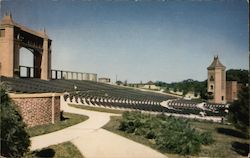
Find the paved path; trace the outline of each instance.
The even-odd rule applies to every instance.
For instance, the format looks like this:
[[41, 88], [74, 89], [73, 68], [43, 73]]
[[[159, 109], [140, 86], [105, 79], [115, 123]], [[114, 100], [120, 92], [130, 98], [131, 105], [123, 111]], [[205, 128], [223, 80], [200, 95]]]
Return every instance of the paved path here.
[[76, 145], [80, 152], [87, 158], [122, 158], [122, 157], [127, 158], [142, 158], [146, 157], [155, 158], [166, 158], [164, 155], [144, 145], [140, 144], [118, 135], [110, 132], [101, 128], [104, 125], [110, 120], [110, 116], [114, 114], [84, 110], [71, 107], [63, 105], [63, 111], [79, 114], [86, 115], [90, 118], [83, 122], [56, 132], [51, 133], [31, 138], [32, 145], [31, 146], [31, 150], [41, 149], [42, 148], [67, 141], [71, 141], [75, 145]]

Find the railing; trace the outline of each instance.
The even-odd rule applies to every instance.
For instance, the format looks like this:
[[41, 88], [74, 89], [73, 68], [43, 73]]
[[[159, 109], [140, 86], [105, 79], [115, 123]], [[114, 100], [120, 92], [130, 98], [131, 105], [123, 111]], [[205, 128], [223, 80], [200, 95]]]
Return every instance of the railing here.
[[[84, 80], [97, 81], [97, 74], [91, 73], [74, 72], [70, 71], [56, 70], [51, 70], [51, 79], [61, 79], [80, 80]], [[25, 66], [19, 66], [19, 70], [17, 72], [16, 70], [16, 75], [22, 78], [40, 78], [41, 76], [41, 70], [40, 68]]]
[[64, 79], [68, 80], [66, 79], [77, 80], [84, 80], [97, 81], [97, 74], [92, 73], [88, 73], [76, 72], [71, 71], [55, 70], [51, 70], [51, 79]]
[[19, 70], [18, 74], [19, 72], [19, 77], [26, 78], [40, 78], [41, 70], [40, 68], [25, 66], [19, 66]]

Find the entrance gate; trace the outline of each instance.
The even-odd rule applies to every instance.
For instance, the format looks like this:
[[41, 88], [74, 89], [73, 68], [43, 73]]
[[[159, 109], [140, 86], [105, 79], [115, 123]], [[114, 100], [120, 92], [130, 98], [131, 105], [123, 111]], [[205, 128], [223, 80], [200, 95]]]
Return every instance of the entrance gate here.
[[3, 18], [0, 23], [0, 75], [11, 77], [20, 77], [20, 72], [21, 68], [26, 68], [19, 65], [19, 60], [20, 48], [24, 47], [32, 52], [33, 56], [33, 62], [34, 68], [27, 67], [27, 77], [30, 77], [31, 71], [33, 75], [32, 77], [46, 80], [51, 79], [51, 46], [52, 40], [48, 38], [47, 34], [46, 34], [45, 30], [38, 32], [25, 27], [18, 24], [13, 21], [11, 14], [6, 14]]

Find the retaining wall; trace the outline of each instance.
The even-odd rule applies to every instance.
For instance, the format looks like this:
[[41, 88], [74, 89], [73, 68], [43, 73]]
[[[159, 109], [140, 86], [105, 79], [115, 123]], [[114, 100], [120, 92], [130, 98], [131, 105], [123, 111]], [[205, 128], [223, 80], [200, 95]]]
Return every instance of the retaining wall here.
[[60, 121], [60, 98], [61, 94], [55, 93], [42, 93], [38, 94], [9, 94], [10, 97], [16, 105], [22, 116], [24, 121], [27, 125], [29, 127], [45, 124], [52, 123], [56, 123], [54, 122]]

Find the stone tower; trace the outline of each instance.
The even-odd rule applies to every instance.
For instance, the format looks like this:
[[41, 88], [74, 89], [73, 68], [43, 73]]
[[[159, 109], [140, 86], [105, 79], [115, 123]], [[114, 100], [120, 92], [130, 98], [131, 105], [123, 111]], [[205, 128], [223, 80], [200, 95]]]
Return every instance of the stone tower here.
[[211, 103], [221, 104], [225, 104], [226, 102], [226, 74], [225, 70], [226, 68], [219, 60], [218, 56], [215, 56], [213, 61], [211, 65], [207, 68], [208, 72], [207, 91], [209, 96], [210, 96], [208, 101]]

